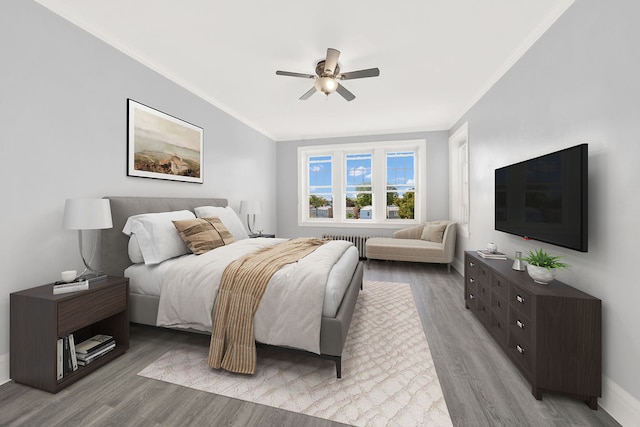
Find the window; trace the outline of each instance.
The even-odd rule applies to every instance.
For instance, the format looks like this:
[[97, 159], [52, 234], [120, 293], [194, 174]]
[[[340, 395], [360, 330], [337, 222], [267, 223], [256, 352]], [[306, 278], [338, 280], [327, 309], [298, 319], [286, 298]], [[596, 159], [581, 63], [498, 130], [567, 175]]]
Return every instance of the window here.
[[466, 122], [449, 138], [450, 184], [450, 215], [452, 220], [458, 222], [458, 232], [463, 236], [468, 238], [470, 234], [469, 224], [470, 220], [469, 176], [469, 152], [468, 125]]
[[345, 213], [345, 219], [355, 219], [372, 220], [372, 207], [373, 203], [372, 198], [372, 162], [373, 156], [370, 152], [366, 154], [346, 154], [346, 171], [345, 180], [346, 184]]
[[308, 186], [307, 193], [309, 196], [309, 218], [333, 218], [333, 210], [332, 161], [332, 156], [317, 156], [309, 157], [308, 164]]
[[412, 224], [424, 221], [426, 207], [425, 180], [426, 144], [424, 140], [400, 141], [302, 147], [298, 147], [299, 182], [299, 225], [310, 226], [326, 226], [328, 222], [333, 226], [369, 226], [373, 224], [393, 227], [400, 223]]
[[414, 219], [415, 183], [415, 152], [411, 151], [405, 151], [403, 152], [388, 152], [386, 156], [387, 164], [386, 168], [387, 174], [386, 203], [386, 219]]

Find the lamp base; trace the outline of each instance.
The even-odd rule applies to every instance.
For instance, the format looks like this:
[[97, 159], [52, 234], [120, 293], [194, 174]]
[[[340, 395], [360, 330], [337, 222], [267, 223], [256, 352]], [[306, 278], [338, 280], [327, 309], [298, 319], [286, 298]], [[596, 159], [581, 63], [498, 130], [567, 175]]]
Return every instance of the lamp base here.
[[104, 280], [108, 277], [106, 274], [102, 273], [88, 273], [90, 274], [85, 274], [77, 278], [77, 280], [87, 280], [89, 284], [90, 284]]

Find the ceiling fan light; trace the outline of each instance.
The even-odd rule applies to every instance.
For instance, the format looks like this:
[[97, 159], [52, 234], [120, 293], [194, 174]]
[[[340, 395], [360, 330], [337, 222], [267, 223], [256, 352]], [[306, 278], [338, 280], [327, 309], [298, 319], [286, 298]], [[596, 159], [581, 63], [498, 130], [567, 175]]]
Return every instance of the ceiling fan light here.
[[315, 82], [315, 86], [317, 90], [328, 95], [328, 94], [332, 93], [336, 90], [338, 86], [338, 82], [334, 78], [330, 77], [319, 77]]

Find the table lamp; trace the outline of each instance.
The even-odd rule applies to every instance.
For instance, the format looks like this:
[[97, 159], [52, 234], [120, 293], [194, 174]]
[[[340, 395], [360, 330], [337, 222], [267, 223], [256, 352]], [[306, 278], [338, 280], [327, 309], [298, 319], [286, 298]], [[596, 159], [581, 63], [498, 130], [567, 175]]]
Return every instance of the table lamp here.
[[[97, 254], [100, 241], [100, 233], [96, 230], [111, 228], [113, 227], [110, 207], [110, 203], [108, 199], [66, 199], [63, 223], [63, 228], [67, 229], [78, 230], [78, 234], [79, 250], [85, 266], [85, 270], [80, 273], [79, 280], [87, 280], [91, 283], [106, 278], [106, 274], [99, 270], [93, 268], [92, 265]], [[89, 259], [85, 258], [83, 247], [83, 238], [92, 234], [94, 238], [93, 251]]]
[[[255, 227], [255, 218], [256, 214], [260, 214], [262, 213], [260, 201], [252, 201], [242, 200], [241, 202], [240, 211], [241, 215], [246, 213], [247, 219], [247, 224], [250, 234], [254, 234], [252, 227]], [[252, 223], [250, 225], [250, 215], [253, 215], [252, 219]]]

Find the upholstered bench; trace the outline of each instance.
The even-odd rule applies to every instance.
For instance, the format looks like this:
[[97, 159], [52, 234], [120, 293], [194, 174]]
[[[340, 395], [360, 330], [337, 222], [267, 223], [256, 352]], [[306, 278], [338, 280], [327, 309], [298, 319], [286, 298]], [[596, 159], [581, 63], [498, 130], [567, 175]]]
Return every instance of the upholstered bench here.
[[454, 258], [457, 226], [455, 222], [442, 220], [444, 221], [433, 221], [396, 231], [391, 238], [373, 237], [366, 240], [366, 254], [367, 262], [372, 259], [380, 260], [437, 263], [447, 264], [448, 272]]

